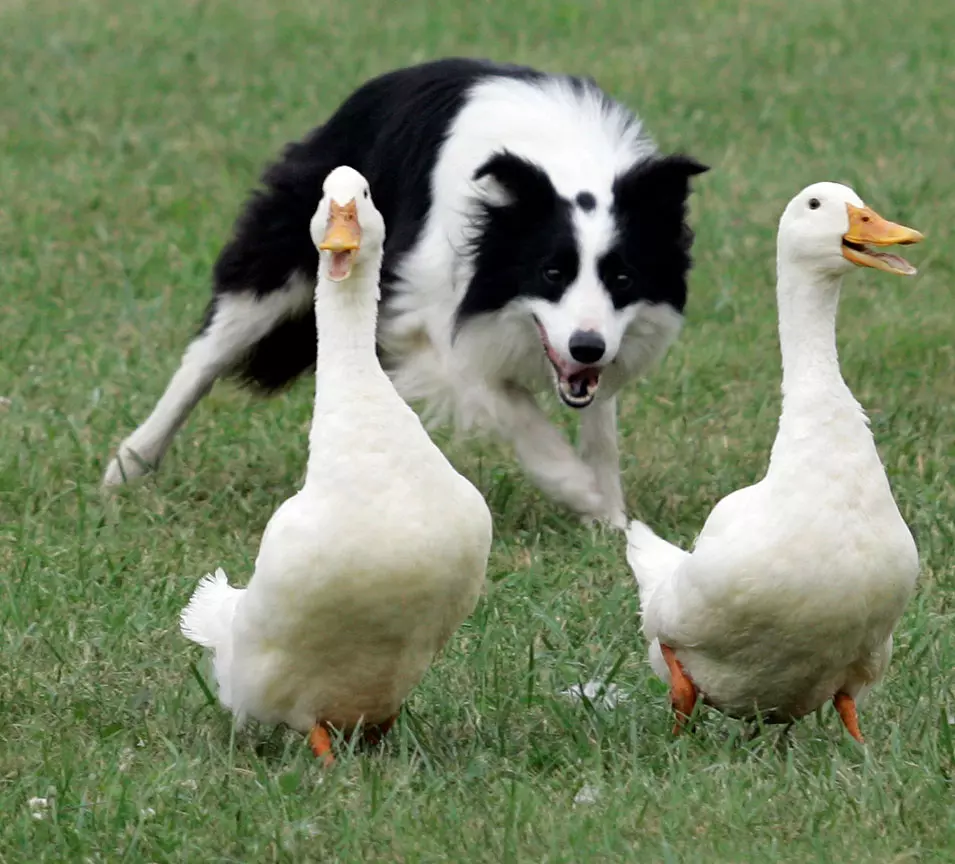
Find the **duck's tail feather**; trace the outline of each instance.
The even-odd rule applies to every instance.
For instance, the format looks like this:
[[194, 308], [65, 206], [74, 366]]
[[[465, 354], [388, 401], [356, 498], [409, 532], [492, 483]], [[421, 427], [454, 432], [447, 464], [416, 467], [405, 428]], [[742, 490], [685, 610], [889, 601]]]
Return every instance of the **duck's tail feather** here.
[[205, 647], [216, 650], [232, 638], [232, 621], [236, 605], [243, 592], [229, 585], [227, 574], [220, 568], [213, 574], [208, 574], [203, 577], [180, 616], [180, 630], [185, 637]]
[[633, 571], [639, 590], [642, 608], [645, 614], [650, 599], [657, 587], [667, 581], [689, 554], [683, 550], [660, 538], [644, 523], [634, 520], [627, 530], [627, 560]]
[[233, 649], [233, 620], [238, 603], [244, 593], [244, 589], [237, 589], [229, 585], [227, 575], [220, 567], [215, 573], [204, 576], [180, 616], [180, 630], [186, 638], [212, 650], [214, 657], [214, 668], [221, 701], [227, 706], [231, 706], [231, 689], [229, 682]]

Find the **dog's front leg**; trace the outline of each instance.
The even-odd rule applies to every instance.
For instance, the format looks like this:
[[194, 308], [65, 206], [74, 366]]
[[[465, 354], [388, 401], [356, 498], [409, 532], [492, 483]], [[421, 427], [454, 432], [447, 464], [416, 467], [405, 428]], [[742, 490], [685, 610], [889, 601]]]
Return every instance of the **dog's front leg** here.
[[620, 475], [616, 397], [602, 398], [598, 397], [592, 404], [582, 410], [579, 432], [579, 451], [583, 460], [594, 472], [602, 503], [601, 518], [619, 528], [625, 528], [627, 523]]
[[559, 430], [552, 425], [529, 391], [514, 385], [508, 385], [487, 393], [489, 400], [487, 408], [493, 423], [504, 437], [510, 440], [524, 468], [538, 486], [547, 494], [585, 517], [601, 519], [607, 518], [603, 497], [594, 470], [582, 460]]

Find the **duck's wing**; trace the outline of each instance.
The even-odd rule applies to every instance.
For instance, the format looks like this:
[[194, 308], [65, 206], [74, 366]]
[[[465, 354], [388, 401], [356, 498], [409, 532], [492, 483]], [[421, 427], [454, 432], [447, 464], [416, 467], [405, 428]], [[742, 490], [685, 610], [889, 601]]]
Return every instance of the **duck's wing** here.
[[662, 539], [643, 523], [635, 521], [629, 526], [627, 557], [639, 587], [644, 632], [649, 639], [664, 638], [685, 646], [692, 645], [705, 638], [710, 628], [712, 607], [727, 593], [733, 593], [732, 581], [741, 561], [747, 557], [747, 546], [760, 529], [747, 527], [754, 513], [758, 516], [763, 496], [758, 484], [731, 493], [714, 507], [689, 553]]

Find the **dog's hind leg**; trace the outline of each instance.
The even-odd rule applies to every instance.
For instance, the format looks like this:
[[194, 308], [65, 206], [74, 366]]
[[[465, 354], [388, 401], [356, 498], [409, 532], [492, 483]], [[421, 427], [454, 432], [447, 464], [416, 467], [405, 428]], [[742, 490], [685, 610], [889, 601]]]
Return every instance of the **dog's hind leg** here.
[[[272, 345], [261, 351], [270, 336], [287, 324], [304, 320], [314, 335], [313, 285], [303, 277], [294, 276], [283, 287], [259, 298], [253, 292], [222, 292], [214, 297], [202, 329], [186, 349], [179, 366], [149, 417], [120, 445], [103, 478], [103, 486], [115, 486], [138, 477], [157, 467], [175, 435], [197, 403], [208, 393], [217, 379], [227, 374], [243, 374], [246, 366], [256, 361], [257, 353], [268, 353], [276, 363], [301, 354], [295, 346], [289, 346], [289, 354], [283, 356], [281, 348]], [[312, 363], [315, 353], [313, 337], [309, 349]], [[285, 376], [289, 379], [303, 369], [298, 369]]]
[[581, 458], [594, 472], [603, 502], [603, 518], [618, 528], [625, 528], [627, 524], [620, 473], [616, 397], [603, 398], [599, 396], [592, 404], [581, 411], [578, 445]]

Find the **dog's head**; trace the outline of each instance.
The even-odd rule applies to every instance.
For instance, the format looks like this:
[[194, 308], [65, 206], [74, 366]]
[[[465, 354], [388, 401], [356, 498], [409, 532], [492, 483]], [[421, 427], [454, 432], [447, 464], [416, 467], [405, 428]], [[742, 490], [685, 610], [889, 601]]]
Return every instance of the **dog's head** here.
[[516, 305], [535, 321], [543, 347], [555, 371], [558, 393], [566, 404], [577, 409], [593, 402], [602, 371], [615, 360], [625, 335], [642, 304], [668, 304], [681, 313], [685, 304], [692, 234], [685, 220], [690, 177], [708, 169], [686, 156], [651, 157], [616, 177], [610, 189], [580, 189], [571, 199], [560, 195], [541, 166], [505, 150], [492, 155], [473, 175], [480, 195], [472, 248], [474, 273], [458, 312], [459, 327], [470, 318]]

